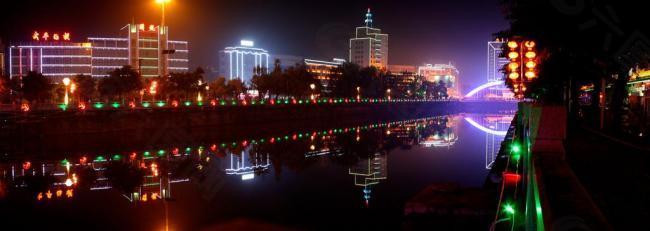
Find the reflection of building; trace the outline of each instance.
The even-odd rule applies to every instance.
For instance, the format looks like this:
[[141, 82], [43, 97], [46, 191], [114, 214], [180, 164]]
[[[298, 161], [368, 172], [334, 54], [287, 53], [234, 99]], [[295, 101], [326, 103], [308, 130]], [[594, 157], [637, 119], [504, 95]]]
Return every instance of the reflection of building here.
[[365, 26], [356, 28], [356, 33], [355, 38], [350, 39], [350, 43], [349, 58], [350, 62], [354, 63], [362, 67], [366, 67], [373, 66], [382, 69], [387, 68], [388, 62], [388, 34], [382, 34], [380, 29], [372, 27], [373, 19], [369, 8], [365, 20]]
[[256, 173], [264, 172], [268, 170], [270, 166], [270, 158], [268, 154], [251, 154], [250, 151], [242, 151], [241, 155], [230, 154], [230, 167], [225, 169], [226, 175], [234, 175], [241, 176], [241, 180], [249, 180], [254, 179]]
[[260, 71], [269, 71], [269, 61], [270, 59], [268, 51], [260, 48], [254, 48], [254, 41], [243, 40], [239, 42], [241, 46], [227, 47], [222, 51], [220, 53], [220, 67], [219, 67], [221, 75], [227, 77], [227, 79], [239, 79], [243, 82], [248, 83], [255, 74], [260, 74]]
[[[509, 60], [503, 54], [503, 47], [506, 41], [498, 39], [497, 40], [488, 42], [487, 73], [487, 79], [488, 83], [490, 82], [503, 81], [503, 74], [502, 70], [505, 65], [509, 63]], [[485, 98], [492, 99], [505, 99], [507, 98], [512, 99], [514, 95], [505, 85], [501, 84], [490, 88], [486, 95], [482, 96]]]
[[458, 117], [454, 116], [449, 116], [451, 117], [447, 117], [430, 121], [427, 129], [434, 130], [426, 137], [419, 143], [425, 147], [452, 147], [459, 138], [457, 135], [458, 133]]
[[[143, 77], [155, 77], [163, 74], [165, 64], [170, 72], [179, 72], [188, 71], [188, 43], [184, 41], [175, 41], [167, 40], [167, 35], [161, 35], [159, 26], [140, 24], [129, 24], [122, 28], [122, 35], [117, 37], [91, 37], [86, 40], [89, 42], [72, 42], [69, 33], [56, 34], [45, 32], [35, 32], [32, 36], [33, 41], [10, 46], [9, 70], [11, 78], [25, 75], [29, 71], [36, 71], [46, 76], [59, 79], [79, 74], [90, 75], [94, 77], [104, 77], [109, 72], [125, 65], [129, 65], [141, 71]], [[167, 41], [167, 49], [171, 51], [164, 54], [159, 45], [161, 41]]]
[[453, 65], [449, 64], [436, 64], [434, 65], [430, 64], [426, 64], [426, 65], [418, 67], [418, 75], [423, 76], [425, 81], [439, 83], [444, 83], [445, 87], [447, 88], [447, 92], [450, 97], [456, 98], [460, 98], [459, 83], [459, 72]]
[[320, 81], [323, 88], [322, 91], [326, 93], [331, 92], [331, 88], [332, 82], [336, 76], [340, 75], [337, 69], [346, 61], [343, 59], [339, 59], [335, 58], [331, 61], [325, 61], [309, 59], [304, 59], [304, 63], [306, 66], [308, 72], [312, 74]]
[[500, 150], [502, 141], [506, 135], [510, 125], [513, 119], [513, 115], [466, 115], [465, 120], [472, 126], [485, 133], [485, 168], [490, 170]]
[[367, 205], [371, 197], [372, 190], [372, 186], [379, 184], [381, 180], [387, 179], [387, 155], [380, 153], [376, 153], [370, 156], [366, 161], [361, 161], [353, 168], [349, 169], [349, 174], [354, 176], [354, 184], [357, 186], [363, 187], [363, 196]]

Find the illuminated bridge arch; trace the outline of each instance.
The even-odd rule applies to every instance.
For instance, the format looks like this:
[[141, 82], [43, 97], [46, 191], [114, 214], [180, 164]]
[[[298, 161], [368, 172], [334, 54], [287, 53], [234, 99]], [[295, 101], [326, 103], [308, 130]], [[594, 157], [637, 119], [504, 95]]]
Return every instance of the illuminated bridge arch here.
[[499, 86], [504, 84], [504, 81], [492, 81], [494, 82], [489, 82], [482, 85], [474, 89], [465, 95], [466, 98], [472, 97], [482, 90], [492, 87]]

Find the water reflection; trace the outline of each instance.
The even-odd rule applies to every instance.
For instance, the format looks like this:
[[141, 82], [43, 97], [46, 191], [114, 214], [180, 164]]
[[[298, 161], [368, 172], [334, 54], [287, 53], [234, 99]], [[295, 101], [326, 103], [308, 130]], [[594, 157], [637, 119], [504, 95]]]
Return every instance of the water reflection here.
[[[441, 151], [463, 148], [476, 154], [475, 158], [482, 162], [481, 153], [485, 150], [485, 167], [489, 168], [494, 160], [499, 144], [503, 138], [499, 133], [506, 130], [512, 119], [512, 115], [496, 114], [491, 115], [463, 114], [459, 115], [440, 116], [411, 120], [385, 122], [315, 131], [304, 131], [288, 134], [232, 140], [225, 140], [209, 143], [114, 153], [77, 153], [68, 155], [62, 160], [40, 159], [17, 159], [0, 163], [1, 180], [0, 195], [12, 200], [18, 195], [28, 195], [34, 201], [74, 201], [79, 192], [118, 192], [104, 195], [118, 195], [133, 204], [149, 204], [163, 201], [175, 201], [194, 196], [178, 192], [178, 186], [189, 184], [196, 185], [202, 199], [208, 202], [217, 199], [236, 184], [241, 185], [263, 184], [270, 181], [282, 182], [284, 178], [299, 185], [295, 175], [306, 174], [313, 174], [314, 169], [328, 165], [326, 178], [314, 178], [308, 175], [308, 181], [338, 181], [334, 175], [346, 175], [341, 181], [355, 189], [342, 193], [352, 195], [356, 200], [345, 200], [369, 207], [381, 198], [381, 186], [403, 181], [404, 169], [393, 168], [389, 173], [389, 157], [393, 161], [404, 161], [404, 157], [392, 155], [403, 155], [408, 152], [417, 154], [415, 161], [444, 161], [445, 159], [426, 160], [427, 156], [442, 155]], [[447, 160], [473, 162], [463, 157], [449, 156]], [[480, 145], [461, 147], [470, 141], [479, 141]], [[414, 172], [421, 163], [411, 162], [403, 166], [415, 165]], [[389, 174], [397, 180], [387, 184]], [[416, 190], [424, 185], [415, 186], [405, 185]], [[438, 183], [429, 181], [425, 178], [423, 182], [427, 184]]]

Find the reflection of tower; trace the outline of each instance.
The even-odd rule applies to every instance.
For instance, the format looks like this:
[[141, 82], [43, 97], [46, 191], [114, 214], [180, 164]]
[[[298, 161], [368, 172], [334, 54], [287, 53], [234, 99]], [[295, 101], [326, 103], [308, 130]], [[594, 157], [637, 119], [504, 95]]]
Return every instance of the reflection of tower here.
[[[270, 166], [270, 158], [268, 154], [257, 154], [259, 153], [251, 154], [249, 149], [244, 151], [242, 151], [240, 156], [236, 156], [235, 154], [230, 153], [230, 168], [226, 168], [225, 171], [227, 175], [240, 175], [242, 180], [249, 180], [254, 179], [256, 173], [264, 172], [268, 170]], [[248, 160], [248, 166], [246, 165]]]
[[471, 125], [484, 132], [485, 134], [485, 165], [486, 169], [491, 169], [492, 166], [500, 149], [502, 142], [507, 132], [511, 122], [513, 119], [512, 115], [469, 115], [464, 119]]
[[372, 156], [365, 161], [361, 161], [353, 168], [349, 169], [349, 174], [354, 176], [354, 184], [357, 186], [363, 187], [363, 196], [367, 206], [371, 196], [372, 190], [372, 186], [380, 183], [381, 180], [385, 180], [387, 177], [387, 155], [377, 152]]

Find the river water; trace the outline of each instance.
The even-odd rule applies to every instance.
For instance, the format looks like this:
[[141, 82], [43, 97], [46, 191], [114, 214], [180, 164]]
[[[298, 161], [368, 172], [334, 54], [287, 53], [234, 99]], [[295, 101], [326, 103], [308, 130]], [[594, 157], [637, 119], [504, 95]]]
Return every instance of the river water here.
[[308, 129], [285, 132], [263, 137], [249, 137], [240, 134], [235, 138], [202, 142], [189, 141], [181, 145], [152, 147], [148, 145], [120, 150], [119, 143], [109, 150], [71, 151], [55, 155], [19, 155], [7, 150], [0, 163], [0, 216], [6, 221], [4, 229], [16, 225], [25, 229], [156, 230], [255, 230], [354, 229], [367, 230], [436, 228], [431, 224], [417, 219], [428, 215], [418, 212], [418, 206], [441, 206], [439, 202], [423, 202], [418, 196], [431, 186], [455, 188], [462, 192], [481, 191], [490, 168], [512, 118], [512, 111], [487, 114], [454, 114], [407, 120], [383, 121], [317, 130]]

